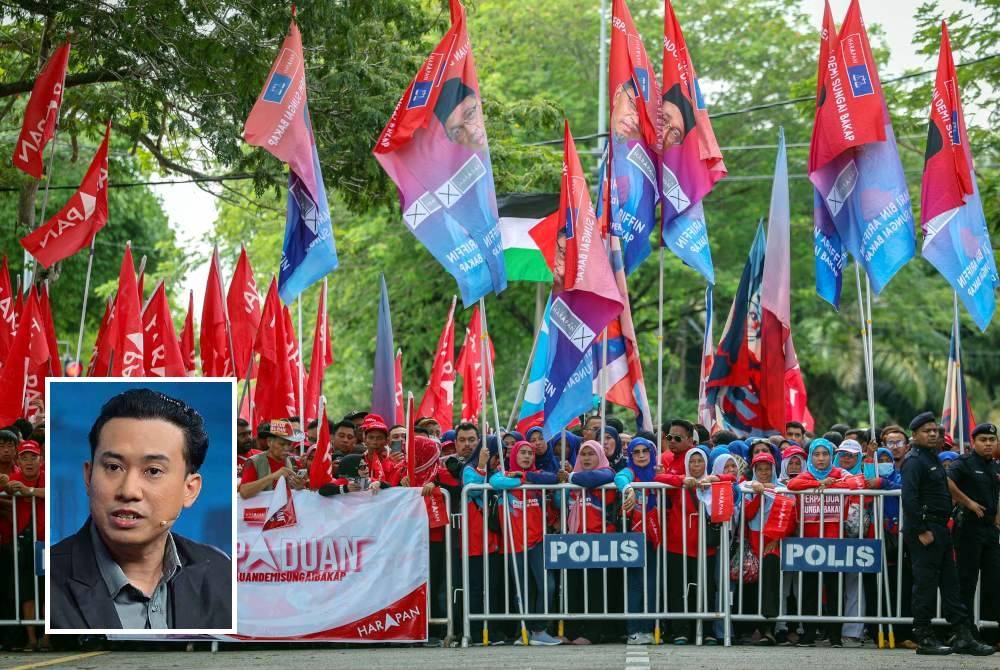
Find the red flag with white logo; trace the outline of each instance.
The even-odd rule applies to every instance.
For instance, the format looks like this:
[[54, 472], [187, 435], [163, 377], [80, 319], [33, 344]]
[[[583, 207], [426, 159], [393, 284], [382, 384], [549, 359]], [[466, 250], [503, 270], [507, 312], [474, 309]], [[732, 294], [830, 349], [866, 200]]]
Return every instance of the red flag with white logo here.
[[255, 340], [254, 348], [260, 355], [260, 359], [254, 397], [254, 425], [267, 421], [293, 416], [296, 412], [292, 382], [288, 372], [288, 362], [285, 350], [284, 322], [276, 278], [272, 279], [262, 310], [262, 316]]
[[402, 353], [401, 349], [397, 349], [395, 360], [395, 387], [396, 408], [395, 423], [398, 425], [405, 425], [405, 411], [403, 403], [402, 359]]
[[114, 296], [106, 301], [106, 308], [101, 320], [86, 375], [91, 376], [109, 376], [111, 346], [113, 337]]
[[67, 42], [56, 49], [45, 64], [35, 81], [26, 109], [21, 131], [17, 140], [12, 161], [14, 166], [37, 179], [41, 179], [44, 168], [43, 152], [54, 134], [63, 97], [66, 73], [71, 45]]
[[301, 355], [295, 330], [289, 308], [285, 305], [282, 309], [284, 326], [283, 331], [287, 369], [293, 391], [294, 405], [295, 410], [290, 416], [299, 414], [301, 403], [300, 393], [305, 390], [300, 385], [300, 379], [304, 382]]
[[11, 346], [16, 328], [15, 298], [13, 289], [10, 280], [7, 258], [5, 254], [0, 262], [0, 361], [5, 360]]
[[[478, 305], [473, 308], [462, 349], [459, 354], [457, 365], [458, 372], [463, 378], [463, 390], [461, 416], [461, 420], [475, 422], [478, 418], [481, 410], [487, 371], [482, 368], [482, 357], [480, 348], [483, 337]], [[493, 343], [489, 342], [488, 354], [492, 363], [493, 357]], [[490, 391], [487, 385], [485, 392]]]
[[78, 189], [59, 212], [47, 222], [20, 240], [21, 245], [41, 264], [47, 268], [89, 246], [97, 233], [108, 221], [108, 148], [111, 125], [109, 121], [103, 139]]
[[[0, 374], [0, 387], [3, 391], [0, 395], [0, 425], [8, 425], [24, 415], [28, 399], [26, 395], [29, 389], [29, 377], [36, 376], [40, 370], [44, 372], [44, 367], [50, 357], [44, 330], [44, 325], [33, 286], [26, 300], [12, 345]], [[37, 381], [30, 386], [36, 390], [38, 386]]]
[[39, 312], [43, 322], [48, 349], [50, 356], [49, 364], [46, 368], [46, 374], [49, 376], [63, 376], [61, 362], [58, 353], [59, 349], [56, 337], [47, 282], [39, 294]]
[[331, 445], [328, 420], [325, 406], [324, 404], [319, 420], [315, 455], [310, 467], [309, 476], [309, 488], [315, 490], [328, 483], [332, 482], [332, 456], [330, 450]]
[[142, 314], [144, 345], [144, 363], [147, 376], [174, 377], [185, 376], [186, 372], [180, 346], [177, 340], [163, 281], [161, 281], [155, 289]]
[[243, 379], [247, 377], [250, 367], [249, 363], [256, 331], [261, 317], [260, 299], [253, 273], [245, 248], [241, 248], [241, 252], [229, 286], [227, 297], [227, 306], [231, 330], [237, 377]]
[[120, 270], [118, 288], [113, 309], [114, 333], [111, 363], [111, 376], [134, 377], [144, 377], [143, 334], [140, 303], [135, 269], [130, 245], [127, 243]]
[[453, 301], [445, 324], [439, 338], [430, 378], [417, 413], [421, 417], [431, 416], [435, 418], [443, 431], [451, 430], [453, 426], [453, 407], [455, 374], [454, 351], [454, 313], [456, 300], [453, 296]]
[[223, 297], [223, 288], [218, 258], [218, 250], [214, 249], [212, 257], [204, 297], [201, 322], [200, 342], [202, 366], [202, 375], [208, 377], [225, 377], [234, 375], [227, 331], [226, 307]]
[[193, 318], [193, 290], [189, 290], [189, 303], [179, 342], [186, 374], [190, 376], [196, 371], [195, 355], [195, 344]]
[[325, 280], [317, 311], [317, 316], [308, 378], [306, 384], [305, 393], [303, 425], [307, 425], [318, 416], [318, 407], [319, 399], [322, 393], [322, 383], [326, 368], [333, 363], [332, 349], [329, 334], [329, 324], [327, 312], [327, 284]]

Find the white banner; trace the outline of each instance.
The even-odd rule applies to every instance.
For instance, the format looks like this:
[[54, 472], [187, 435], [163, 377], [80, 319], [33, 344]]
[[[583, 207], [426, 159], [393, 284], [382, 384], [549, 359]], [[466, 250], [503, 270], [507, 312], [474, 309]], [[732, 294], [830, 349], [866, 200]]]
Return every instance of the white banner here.
[[427, 595], [429, 568], [428, 516], [419, 488], [392, 488], [376, 494], [357, 493], [325, 498], [312, 491], [289, 492], [282, 479], [272, 491], [239, 502], [237, 560], [238, 582], [238, 639], [324, 640], [354, 642], [419, 641], [427, 638]]

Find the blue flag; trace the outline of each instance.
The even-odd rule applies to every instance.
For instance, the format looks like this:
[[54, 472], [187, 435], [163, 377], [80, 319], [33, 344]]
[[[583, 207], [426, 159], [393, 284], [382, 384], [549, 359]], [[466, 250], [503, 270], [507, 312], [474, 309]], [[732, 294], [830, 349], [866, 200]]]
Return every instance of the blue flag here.
[[330, 212], [307, 107], [304, 112], [306, 123], [309, 127], [309, 137], [316, 191], [312, 193], [306, 182], [290, 165], [285, 235], [279, 273], [279, 297], [287, 304], [293, 301], [307, 288], [337, 268], [339, 264], [333, 234]]
[[841, 295], [843, 272], [847, 262], [847, 253], [819, 192], [814, 187], [814, 238], [816, 289], [818, 295], [839, 310], [839, 304]]
[[371, 412], [380, 416], [387, 422], [392, 422], [396, 416], [395, 366], [393, 334], [387, 289], [384, 275], [380, 275], [380, 293], [371, 405]]

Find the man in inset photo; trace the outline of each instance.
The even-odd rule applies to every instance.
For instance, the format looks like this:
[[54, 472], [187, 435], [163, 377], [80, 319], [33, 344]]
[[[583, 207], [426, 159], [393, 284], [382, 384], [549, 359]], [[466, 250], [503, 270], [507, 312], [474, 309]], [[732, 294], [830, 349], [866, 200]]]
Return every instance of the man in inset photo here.
[[90, 461], [83, 463], [83, 476], [89, 503], [89, 517], [80, 530], [50, 549], [50, 629], [233, 629], [231, 558], [213, 546], [195, 542], [170, 531], [176, 520], [196, 503], [202, 486], [201, 468], [209, 445], [203, 417], [187, 403], [144, 387], [119, 393], [104, 404], [89, 433]]

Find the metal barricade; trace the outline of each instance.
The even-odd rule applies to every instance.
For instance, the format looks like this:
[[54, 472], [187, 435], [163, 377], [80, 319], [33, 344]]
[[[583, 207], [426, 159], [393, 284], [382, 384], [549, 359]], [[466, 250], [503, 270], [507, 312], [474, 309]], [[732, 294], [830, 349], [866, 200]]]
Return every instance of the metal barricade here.
[[445, 618], [432, 618], [432, 600], [435, 590], [440, 586], [436, 584], [429, 584], [427, 604], [428, 619], [429, 625], [446, 625], [446, 638], [444, 642], [447, 647], [454, 638], [453, 603], [454, 598], [453, 587], [452, 542], [452, 528], [455, 520], [450, 513], [451, 505], [451, 496], [449, 491], [443, 487], [436, 487], [443, 494], [445, 510], [449, 510], [449, 525], [445, 527], [444, 537], [445, 551], [445, 605], [446, 611]]
[[[11, 505], [11, 525], [12, 537], [9, 545], [0, 545], [0, 571], [12, 576], [7, 583], [13, 587], [6, 593], [0, 592], [0, 625], [44, 625], [44, 618], [41, 614], [42, 604], [40, 597], [40, 580], [44, 578], [39, 576], [35, 567], [39, 564], [38, 552], [43, 551], [38, 547], [37, 522], [37, 512], [33, 496], [11, 495], [4, 493], [0, 495], [0, 501], [9, 501]], [[28, 505], [31, 511], [30, 526], [20, 533], [17, 528], [18, 510], [19, 505]], [[35, 602], [33, 618], [25, 618], [21, 600]], [[22, 581], [24, 567], [30, 565], [31, 581], [27, 584]], [[24, 598], [28, 594], [32, 594], [34, 598]], [[24, 552], [30, 552], [30, 559]]]
[[[647, 537], [646, 558], [643, 568], [587, 568], [571, 571], [582, 573], [582, 579], [574, 578], [582, 590], [572, 594], [576, 606], [570, 607], [569, 569], [546, 570], [541, 560], [541, 598], [532, 599], [526, 580], [533, 570], [538, 571], [538, 558], [533, 569], [529, 564], [531, 549], [542, 551], [549, 531], [550, 501], [558, 513], [557, 529], [561, 534], [578, 532], [568, 526], [571, 497], [586, 490], [571, 484], [541, 485], [526, 484], [504, 491], [485, 484], [466, 485], [461, 492], [463, 621], [463, 646], [468, 646], [472, 638], [472, 622], [482, 622], [482, 644], [489, 644], [489, 621], [546, 622], [559, 619], [560, 633], [566, 622], [613, 620], [653, 620], [655, 642], [660, 642], [660, 620], [696, 622], [695, 643], [703, 643], [705, 622], [722, 621], [724, 642], [729, 645], [729, 609], [726, 597], [710, 598], [712, 580], [717, 585], [716, 594], [729, 593], [729, 552], [730, 522], [721, 523], [719, 547], [707, 547], [705, 506], [697, 503], [698, 547], [688, 548], [688, 533], [681, 533], [680, 555], [667, 549], [667, 491], [675, 488], [661, 484], [635, 482], [630, 486], [637, 491], [638, 528]], [[505, 547], [516, 548], [511, 525], [500, 519], [505, 505], [513, 504], [521, 509], [538, 507], [543, 517], [540, 542], [527, 550], [508, 554]], [[478, 516], [477, 525], [481, 526], [481, 547], [490, 547], [492, 514], [501, 531], [495, 560], [487, 555], [469, 556], [470, 515]], [[611, 484], [587, 491], [600, 493], [601, 533], [610, 532], [609, 523], [622, 530], [630, 530], [630, 516], [617, 506], [610, 516], [605, 492], [618, 490]], [[680, 571], [682, 590], [679, 609], [671, 610], [667, 605], [667, 584], [677, 580], [669, 565]], [[503, 604], [498, 607], [490, 591], [492, 573], [502, 561]], [[629, 571], [640, 571], [641, 607], [629, 599]], [[658, 548], [650, 544], [646, 530], [654, 512], [662, 534]], [[617, 582], [621, 573], [621, 606], [609, 607], [609, 601], [618, 597], [609, 589], [609, 581]], [[689, 495], [680, 495], [681, 518], [689, 520]], [[522, 548], [528, 544], [528, 523], [518, 522]], [[587, 528], [588, 505], [581, 505], [579, 527]], [[558, 593], [550, 593], [551, 573], [559, 572]], [[656, 496], [656, 505], [651, 512], [646, 510], [645, 496]], [[540, 495], [536, 503], [526, 503], [525, 498], [535, 491]], [[479, 584], [474, 597], [471, 588], [474, 570]], [[655, 587], [651, 600], [648, 585], [651, 572]], [[512, 570], [511, 556], [522, 564]], [[540, 599], [541, 608], [528, 605]], [[488, 504], [469, 505], [475, 499]], [[684, 559], [667, 559], [671, 554]], [[493, 495], [497, 504], [489, 502]]]

